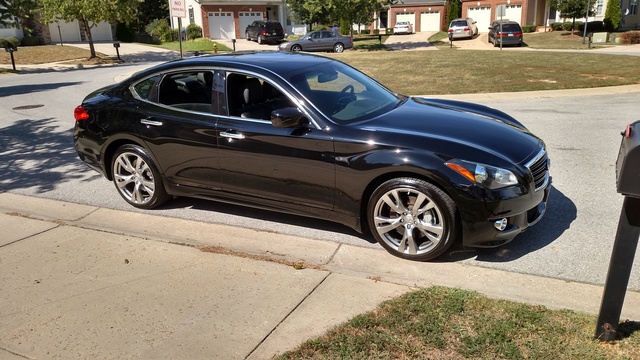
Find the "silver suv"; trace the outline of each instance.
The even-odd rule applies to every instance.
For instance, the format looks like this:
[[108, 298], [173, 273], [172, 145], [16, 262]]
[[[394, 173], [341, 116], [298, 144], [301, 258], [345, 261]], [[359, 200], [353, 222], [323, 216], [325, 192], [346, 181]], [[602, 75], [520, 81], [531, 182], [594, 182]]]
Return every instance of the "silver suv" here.
[[476, 25], [476, 21], [471, 18], [460, 18], [452, 20], [449, 26], [448, 32], [450, 39], [471, 38], [478, 34], [478, 29]]

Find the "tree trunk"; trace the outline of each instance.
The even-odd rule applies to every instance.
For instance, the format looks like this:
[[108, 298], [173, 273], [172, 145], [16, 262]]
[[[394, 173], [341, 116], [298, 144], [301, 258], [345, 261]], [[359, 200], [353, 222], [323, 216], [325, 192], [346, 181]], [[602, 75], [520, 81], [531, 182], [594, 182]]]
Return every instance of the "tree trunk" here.
[[91, 32], [91, 28], [88, 21], [82, 18], [81, 22], [85, 30], [85, 33], [89, 42], [90, 51], [90, 55], [89, 59], [93, 59], [97, 57], [93, 40]]

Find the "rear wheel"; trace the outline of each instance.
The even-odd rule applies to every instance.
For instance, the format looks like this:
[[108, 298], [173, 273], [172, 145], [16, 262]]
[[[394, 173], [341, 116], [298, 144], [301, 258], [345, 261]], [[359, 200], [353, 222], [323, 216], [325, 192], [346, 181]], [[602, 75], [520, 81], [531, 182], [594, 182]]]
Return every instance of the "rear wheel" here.
[[382, 246], [393, 255], [409, 260], [424, 261], [433, 259], [444, 253], [453, 243], [457, 238], [460, 231], [456, 213], [456, 206], [452, 199], [443, 191], [434, 185], [425, 181], [413, 178], [396, 178], [388, 181], [379, 186], [372, 195], [368, 204], [367, 215], [369, 226], [373, 235]]
[[344, 51], [344, 45], [341, 43], [336, 43], [333, 48], [334, 52], [339, 53], [340, 53]]
[[118, 149], [114, 155], [114, 159], [112, 163], [112, 169], [113, 181], [120, 195], [130, 204], [135, 207], [145, 209], [150, 209], [158, 206], [167, 201], [170, 197], [165, 190], [158, 167], [153, 159], [146, 149], [135, 145], [124, 145]]
[[263, 44], [263, 40], [261, 36], [259, 34], [257, 38], [257, 43], [259, 44]]

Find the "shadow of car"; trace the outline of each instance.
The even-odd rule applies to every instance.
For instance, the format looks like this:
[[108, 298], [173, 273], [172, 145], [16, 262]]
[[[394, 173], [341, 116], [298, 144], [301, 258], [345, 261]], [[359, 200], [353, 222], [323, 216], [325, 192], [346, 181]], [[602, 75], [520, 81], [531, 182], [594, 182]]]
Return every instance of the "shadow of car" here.
[[347, 49], [353, 48], [353, 40], [349, 37], [345, 37], [334, 31], [328, 30], [310, 32], [297, 40], [281, 43], [278, 50], [296, 52], [303, 51], [307, 52], [320, 51], [332, 51], [338, 53], [340, 53]]

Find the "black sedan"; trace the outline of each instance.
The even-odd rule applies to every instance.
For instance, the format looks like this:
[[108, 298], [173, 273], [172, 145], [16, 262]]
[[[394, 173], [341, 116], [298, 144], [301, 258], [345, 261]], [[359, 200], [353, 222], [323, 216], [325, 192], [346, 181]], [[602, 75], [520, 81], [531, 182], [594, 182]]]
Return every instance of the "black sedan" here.
[[396, 256], [414, 260], [430, 260], [440, 255], [459, 239], [465, 246], [492, 247], [508, 242], [543, 216], [551, 185], [548, 170], [549, 163], [544, 142], [507, 114], [481, 105], [454, 101], [409, 97], [394, 93], [363, 73], [339, 61], [309, 54], [273, 52], [212, 55], [171, 62], [145, 70], [118, 84], [93, 92], [75, 110], [74, 143], [80, 158], [115, 184], [118, 193], [133, 206], [149, 210], [176, 196], [204, 198], [331, 220], [373, 235], [382, 246]]
[[291, 51], [295, 52], [302, 51], [308, 52], [317, 51], [333, 52], [340, 53], [347, 49], [353, 48], [353, 40], [349, 37], [345, 37], [336, 32], [328, 30], [323, 30], [321, 31], [315, 31], [308, 33], [299, 39], [297, 40], [281, 43], [279, 46], [279, 50], [284, 51]]

